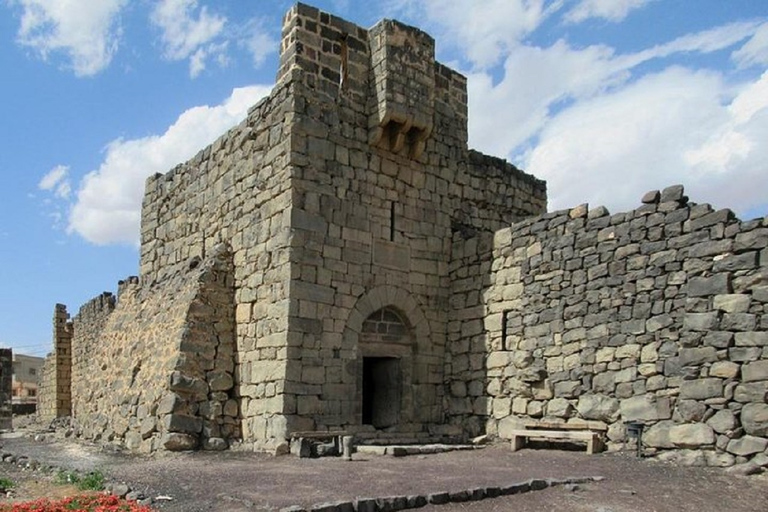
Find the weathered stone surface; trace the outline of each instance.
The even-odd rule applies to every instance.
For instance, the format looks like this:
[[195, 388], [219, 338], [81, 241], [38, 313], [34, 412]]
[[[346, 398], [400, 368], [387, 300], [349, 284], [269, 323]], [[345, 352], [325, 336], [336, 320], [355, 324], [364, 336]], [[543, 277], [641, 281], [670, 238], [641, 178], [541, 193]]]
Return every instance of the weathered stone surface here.
[[735, 455], [742, 456], [747, 456], [765, 451], [768, 446], [768, 439], [748, 435], [741, 438], [731, 440], [727, 446], [727, 451]]
[[642, 439], [644, 445], [654, 448], [674, 448], [674, 445], [670, 437], [670, 431], [675, 424], [671, 421], [660, 421], [644, 431]]
[[621, 400], [620, 405], [621, 416], [624, 421], [632, 421], [651, 422], [663, 419], [668, 419], [671, 417], [669, 400], [665, 398], [655, 398], [651, 395], [641, 395]]
[[717, 350], [713, 347], [701, 347], [697, 348], [684, 348], [680, 350], [679, 358], [681, 366], [695, 366], [705, 363], [717, 361]]
[[740, 368], [739, 364], [729, 361], [719, 361], [714, 363], [713, 363], [709, 370], [709, 376], [726, 379], [730, 379], [734, 378], [739, 374]]
[[567, 418], [571, 416], [574, 409], [571, 403], [567, 399], [561, 398], [554, 398], [547, 403], [546, 410], [546, 415], [561, 418]]
[[764, 381], [768, 380], [768, 360], [762, 360], [743, 365], [742, 370], [742, 376], [743, 382]]
[[164, 448], [170, 451], [182, 451], [197, 449], [198, 442], [197, 438], [194, 436], [186, 434], [170, 432], [163, 435], [161, 442]]
[[620, 403], [617, 399], [608, 397], [603, 395], [593, 395], [583, 395], [579, 398], [576, 409], [582, 418], [587, 419], [604, 421], [610, 423], [616, 421], [619, 416]]
[[706, 378], [682, 382], [680, 389], [680, 398], [686, 399], [700, 400], [719, 397], [723, 396], [723, 380], [716, 378]]
[[748, 403], [741, 409], [741, 423], [746, 433], [755, 436], [768, 437], [768, 404], [764, 403]]
[[669, 440], [675, 447], [686, 448], [697, 448], [703, 446], [715, 444], [715, 436], [712, 428], [705, 424], [695, 423], [696, 424], [674, 425], [669, 430]]
[[703, 418], [706, 412], [707, 408], [703, 403], [693, 400], [680, 400], [676, 407], [676, 412], [680, 420], [684, 422], [700, 422]]
[[727, 409], [723, 409], [718, 411], [706, 422], [716, 433], [725, 434], [733, 430], [738, 427], [738, 422], [733, 412]]
[[754, 402], [763, 403], [768, 400], [768, 382], [764, 381], [755, 382], [740, 384], [735, 388], [733, 397], [736, 402], [745, 403]]

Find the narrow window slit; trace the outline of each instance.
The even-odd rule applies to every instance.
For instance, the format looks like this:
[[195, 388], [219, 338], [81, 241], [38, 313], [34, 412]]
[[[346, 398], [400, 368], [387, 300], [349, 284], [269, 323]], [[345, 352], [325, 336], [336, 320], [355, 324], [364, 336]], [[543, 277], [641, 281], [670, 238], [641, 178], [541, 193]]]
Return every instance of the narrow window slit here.
[[394, 241], [395, 239], [395, 203], [394, 201], [390, 203], [390, 241]]

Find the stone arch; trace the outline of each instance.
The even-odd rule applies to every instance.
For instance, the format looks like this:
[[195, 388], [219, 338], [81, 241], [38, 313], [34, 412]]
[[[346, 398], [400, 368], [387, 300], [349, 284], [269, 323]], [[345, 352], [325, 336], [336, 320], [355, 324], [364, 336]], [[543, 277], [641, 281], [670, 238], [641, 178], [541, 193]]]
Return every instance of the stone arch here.
[[356, 343], [363, 329], [363, 324], [370, 315], [383, 308], [390, 308], [396, 311], [413, 333], [416, 339], [416, 349], [425, 348], [429, 342], [431, 335], [428, 321], [417, 301], [405, 290], [394, 286], [387, 285], [374, 288], [359, 298], [352, 310], [348, 318], [344, 333], [344, 339]]
[[[354, 368], [356, 387], [353, 424], [370, 425], [377, 430], [382, 429], [396, 430], [398, 426], [411, 423], [414, 418], [414, 395], [413, 386], [418, 379], [414, 377], [415, 363], [419, 352], [425, 352], [431, 341], [429, 323], [420, 306], [407, 291], [393, 286], [381, 286], [371, 290], [359, 298], [349, 316], [344, 332], [344, 345], [354, 351], [356, 357]], [[383, 416], [372, 410], [371, 400], [381, 402], [376, 398], [377, 392], [370, 394], [371, 381], [385, 373], [390, 386], [397, 385], [397, 389], [391, 388], [385, 391], [384, 401], [398, 403], [396, 410], [390, 409], [383, 414], [389, 419], [379, 420]], [[371, 336], [370, 325], [376, 322], [393, 325], [401, 325], [405, 328], [395, 343], [387, 343], [387, 337]], [[380, 390], [380, 381], [375, 386]], [[368, 332], [365, 326], [368, 319]]]

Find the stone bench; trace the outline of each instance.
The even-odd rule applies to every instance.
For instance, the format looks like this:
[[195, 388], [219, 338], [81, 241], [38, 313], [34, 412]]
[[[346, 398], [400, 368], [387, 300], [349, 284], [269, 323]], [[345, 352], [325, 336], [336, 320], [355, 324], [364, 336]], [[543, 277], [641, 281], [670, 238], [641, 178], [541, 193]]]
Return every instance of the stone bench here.
[[519, 429], [511, 431], [511, 447], [513, 452], [523, 448], [529, 439], [549, 440], [560, 441], [585, 441], [587, 453], [592, 454], [599, 452], [603, 450], [603, 434], [592, 430], [576, 429], [571, 430], [561, 426], [561, 429], [553, 430]]
[[[301, 457], [308, 457], [312, 456], [311, 441], [326, 441], [333, 442], [335, 449], [338, 454], [348, 458], [350, 454], [346, 452], [351, 451], [351, 434], [346, 431], [298, 431], [290, 433], [291, 452]], [[343, 442], [345, 438], [349, 438], [348, 443]]]

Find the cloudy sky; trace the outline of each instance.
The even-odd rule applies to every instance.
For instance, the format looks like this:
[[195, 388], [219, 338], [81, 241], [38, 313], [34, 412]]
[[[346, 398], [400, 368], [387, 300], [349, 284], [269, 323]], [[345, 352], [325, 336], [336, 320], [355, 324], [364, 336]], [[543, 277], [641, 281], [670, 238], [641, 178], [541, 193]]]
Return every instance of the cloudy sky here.
[[[183, 162], [243, 118], [248, 107], [267, 94], [274, 83], [281, 17], [292, 1], [244, 2], [237, 0], [0, 0], [0, 95], [0, 174], [5, 178], [0, 205], [0, 344], [24, 353], [43, 354], [50, 350], [51, 316], [55, 302], [65, 303], [74, 314], [81, 303], [104, 290], [114, 291], [117, 280], [136, 272], [139, 211], [145, 177]], [[470, 146], [503, 158], [548, 181], [551, 210], [587, 203], [617, 212], [636, 207], [643, 192], [682, 182], [692, 200], [734, 209], [743, 220], [768, 214], [768, 5], [766, 0], [387, 0], [374, 1], [318, 0], [315, 5], [368, 27], [384, 16], [419, 26], [435, 36], [438, 58], [469, 76]]]

